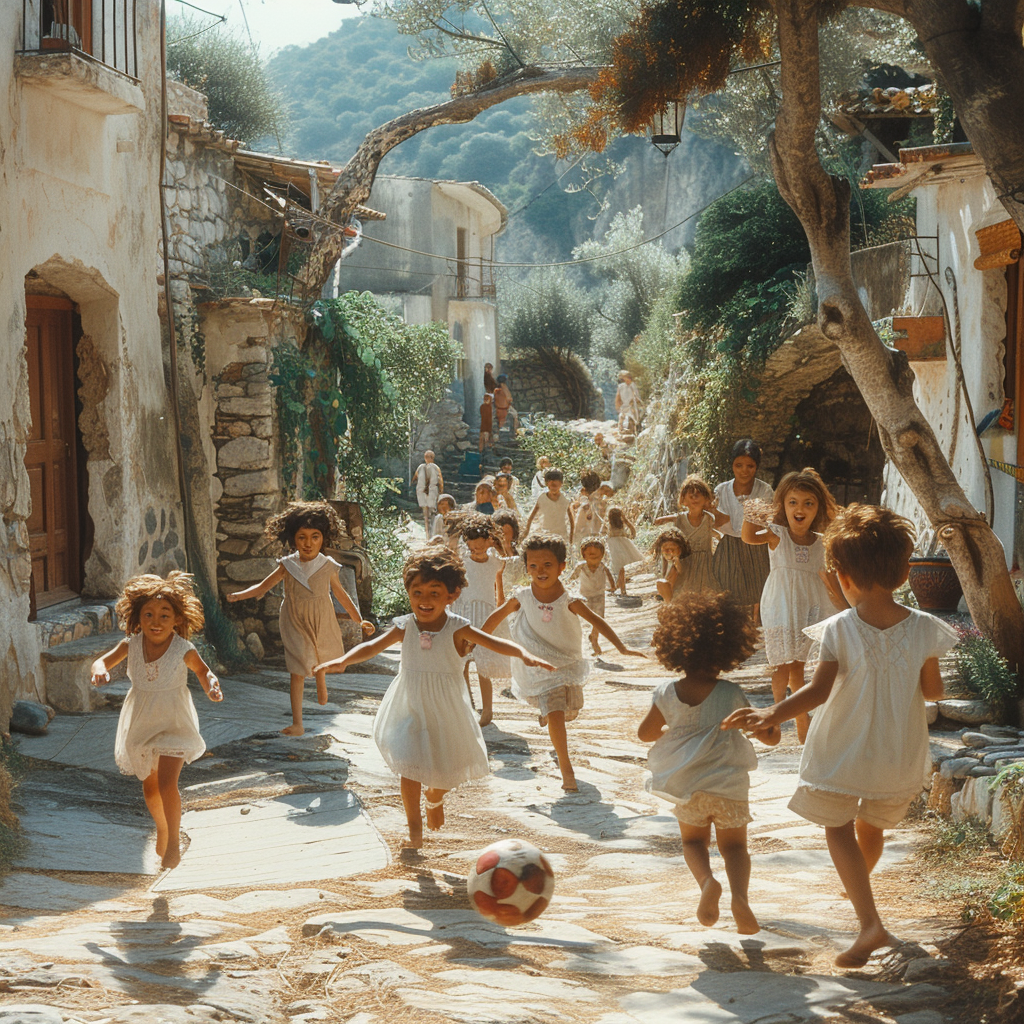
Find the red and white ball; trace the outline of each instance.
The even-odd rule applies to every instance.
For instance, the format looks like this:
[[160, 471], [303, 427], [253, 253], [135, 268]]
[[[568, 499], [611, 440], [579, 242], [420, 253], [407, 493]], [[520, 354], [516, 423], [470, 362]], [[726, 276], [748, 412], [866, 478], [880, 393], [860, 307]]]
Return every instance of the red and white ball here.
[[473, 907], [484, 917], [507, 927], [515, 927], [533, 921], [547, 908], [555, 888], [554, 872], [544, 854], [530, 843], [517, 839], [507, 839], [492, 844], [481, 852], [468, 877], [468, 891]]

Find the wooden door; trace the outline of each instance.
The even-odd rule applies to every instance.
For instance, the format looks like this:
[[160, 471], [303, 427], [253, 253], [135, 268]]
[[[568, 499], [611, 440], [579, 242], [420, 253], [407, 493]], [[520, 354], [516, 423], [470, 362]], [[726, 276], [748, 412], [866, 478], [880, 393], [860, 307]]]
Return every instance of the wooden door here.
[[75, 432], [73, 306], [68, 300], [46, 296], [27, 296], [27, 350], [31, 421], [25, 461], [30, 483], [31, 509], [28, 525], [36, 607], [44, 607], [76, 596], [80, 589], [77, 449]]

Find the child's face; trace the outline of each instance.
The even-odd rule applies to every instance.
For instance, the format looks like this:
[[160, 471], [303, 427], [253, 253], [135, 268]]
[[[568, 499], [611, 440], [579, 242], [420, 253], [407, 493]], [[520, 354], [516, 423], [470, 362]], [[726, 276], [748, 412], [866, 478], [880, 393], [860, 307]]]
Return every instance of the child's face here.
[[681, 549], [678, 543], [673, 541], [665, 541], [661, 547], [661, 553], [663, 558], [667, 561], [671, 561], [680, 559], [682, 555]]
[[551, 464], [549, 459], [546, 457], [541, 457], [538, 462], [538, 468], [541, 470], [545, 469], [550, 468]]
[[473, 557], [479, 560], [485, 560], [487, 552], [492, 542], [490, 538], [485, 537], [483, 538], [476, 538], [465, 541], [468, 549]]
[[146, 601], [142, 606], [139, 613], [139, 621], [142, 633], [151, 643], [160, 644], [170, 639], [175, 629], [181, 622], [181, 618], [171, 603], [164, 599], [158, 598], [153, 598]]
[[514, 541], [513, 526], [504, 522], [501, 527], [506, 547], [510, 550]]
[[416, 575], [409, 583], [406, 588], [412, 611], [419, 622], [428, 623], [440, 618], [447, 607], [456, 600], [459, 594], [459, 588], [452, 592], [439, 580], [425, 580], [422, 575]]
[[433, 463], [435, 457], [433, 451], [429, 451], [424, 454], [424, 459], [425, 463]]
[[581, 552], [583, 558], [589, 568], [594, 569], [599, 565], [603, 557], [604, 552], [600, 548], [595, 545], [588, 545], [583, 548]]
[[438, 513], [444, 515], [450, 513], [453, 509], [453, 504], [447, 500], [438, 502]]
[[476, 488], [476, 504], [482, 504], [491, 503], [494, 495], [492, 490], [489, 486], [481, 485]]
[[603, 445], [604, 441], [603, 434], [599, 433], [594, 436], [594, 441], [595, 445], [599, 446], [599, 447]]
[[739, 483], [744, 485], [751, 482], [756, 474], [757, 464], [753, 459], [746, 455], [742, 455], [734, 459], [732, 464], [732, 468], [735, 480]]
[[500, 495], [508, 492], [508, 481], [504, 479], [496, 479], [495, 484], [495, 491]]
[[320, 552], [323, 545], [323, 535], [320, 530], [310, 527], [301, 527], [295, 533], [295, 546], [301, 560], [308, 561], [316, 557]]
[[798, 534], [805, 534], [809, 532], [818, 513], [819, 503], [817, 497], [809, 491], [793, 489], [788, 492], [784, 500], [784, 509], [789, 527], [792, 532]]
[[544, 588], [553, 587], [566, 566], [566, 562], [560, 562], [552, 551], [545, 549], [535, 549], [528, 552], [525, 559], [525, 566], [532, 583]]
[[562, 488], [563, 484], [562, 480], [553, 479], [546, 482], [546, 484], [549, 494], [554, 497], [558, 496]]
[[695, 490], [690, 490], [683, 493], [681, 500], [681, 504], [685, 507], [690, 510], [702, 511], [708, 508], [709, 504], [706, 496]]
[[502, 473], [511, 474], [513, 467], [511, 461], [506, 460], [500, 463], [500, 468]]

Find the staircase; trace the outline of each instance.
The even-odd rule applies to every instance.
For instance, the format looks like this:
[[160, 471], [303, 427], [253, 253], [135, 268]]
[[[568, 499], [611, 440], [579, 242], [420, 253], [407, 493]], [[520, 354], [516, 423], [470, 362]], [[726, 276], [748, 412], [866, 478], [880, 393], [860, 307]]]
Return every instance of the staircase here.
[[[517, 438], [508, 431], [503, 431], [493, 447], [486, 450], [479, 470], [474, 473], [462, 473], [465, 454], [476, 455], [480, 432], [472, 427], [466, 438], [472, 442], [472, 447], [465, 453], [448, 453], [438, 460], [445, 483], [445, 492], [451, 494], [461, 506], [475, 500], [475, 487], [482, 476], [498, 474], [500, 460], [510, 458], [513, 462], [513, 471], [522, 484], [528, 485], [535, 471], [533, 454], [519, 447]], [[416, 498], [413, 490], [412, 497]]]

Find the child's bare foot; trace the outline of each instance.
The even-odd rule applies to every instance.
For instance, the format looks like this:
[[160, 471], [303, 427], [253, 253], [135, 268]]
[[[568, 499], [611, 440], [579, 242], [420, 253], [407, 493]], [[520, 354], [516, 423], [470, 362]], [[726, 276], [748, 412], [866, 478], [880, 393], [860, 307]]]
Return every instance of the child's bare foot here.
[[166, 852], [168, 843], [168, 837], [167, 832], [158, 828], [156, 843], [156, 855], [162, 859]]
[[300, 736], [304, 734], [304, 727], [301, 725], [293, 724], [281, 730], [281, 733], [288, 736]]
[[419, 849], [422, 845], [423, 841], [423, 836], [422, 821], [417, 825], [409, 823], [409, 838], [403, 844], [403, 846], [415, 849]]
[[599, 644], [592, 641], [592, 653], [599, 656], [602, 652]]
[[165, 869], [171, 869], [177, 867], [180, 863], [181, 859], [180, 848], [176, 845], [172, 847], [169, 846], [161, 858], [161, 866]]
[[318, 672], [315, 676], [318, 703], [322, 705], [326, 704], [328, 700], [328, 691], [326, 681], [326, 672]]
[[697, 918], [700, 924], [710, 927], [719, 920], [719, 903], [722, 892], [721, 884], [710, 874], [701, 887], [701, 895], [697, 909]]
[[445, 820], [443, 800], [435, 802], [425, 801], [427, 825], [431, 830], [437, 830], [444, 826]]
[[746, 900], [733, 897], [731, 903], [731, 911], [739, 934], [754, 934], [760, 931], [760, 927], [752, 910]]
[[865, 965], [873, 952], [879, 949], [899, 945], [899, 940], [886, 931], [884, 927], [880, 924], [862, 930], [853, 944], [837, 956], [834, 962], [837, 967], [846, 968], [859, 968]]
[[578, 792], [578, 785], [573, 772], [570, 769], [567, 773], [563, 771], [562, 778], [562, 790], [565, 792]]

